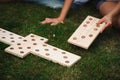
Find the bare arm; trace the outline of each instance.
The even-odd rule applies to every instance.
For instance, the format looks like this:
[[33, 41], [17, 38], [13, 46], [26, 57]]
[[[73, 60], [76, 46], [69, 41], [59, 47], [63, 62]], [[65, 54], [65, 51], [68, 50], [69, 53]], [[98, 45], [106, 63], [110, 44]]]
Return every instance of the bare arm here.
[[64, 20], [68, 12], [71, 5], [73, 1], [74, 0], [65, 0], [62, 10], [58, 18], [62, 21]]
[[118, 2], [115, 8], [106, 15], [101, 19], [99, 20], [98, 24], [103, 23], [104, 21], [105, 25], [101, 31], [102, 33], [104, 30], [104, 29], [112, 25], [113, 23], [113, 18], [114, 18], [119, 15], [120, 11], [120, 2]]
[[119, 14], [120, 12], [120, 3], [119, 1], [117, 5], [108, 15], [112, 17], [113, 17]]
[[45, 24], [50, 23], [52, 25], [56, 25], [60, 23], [64, 23], [63, 22], [68, 12], [73, 1], [74, 0], [65, 0], [65, 1], [60, 14], [57, 18], [46, 18], [43, 22], [42, 20], [41, 24]]

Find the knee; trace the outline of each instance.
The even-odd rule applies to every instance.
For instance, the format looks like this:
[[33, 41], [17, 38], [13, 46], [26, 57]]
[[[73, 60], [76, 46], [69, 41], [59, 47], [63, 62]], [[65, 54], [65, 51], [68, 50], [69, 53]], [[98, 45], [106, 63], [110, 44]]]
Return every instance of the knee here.
[[119, 15], [118, 21], [118, 25], [120, 28], [120, 17]]
[[117, 21], [117, 25], [116, 25], [120, 31], [120, 16], [119, 14]]
[[99, 6], [99, 10], [102, 16], [104, 16], [108, 14], [116, 7], [117, 3], [115, 2], [104, 2]]
[[113, 27], [120, 32], [120, 15], [116, 18], [117, 19], [113, 21]]

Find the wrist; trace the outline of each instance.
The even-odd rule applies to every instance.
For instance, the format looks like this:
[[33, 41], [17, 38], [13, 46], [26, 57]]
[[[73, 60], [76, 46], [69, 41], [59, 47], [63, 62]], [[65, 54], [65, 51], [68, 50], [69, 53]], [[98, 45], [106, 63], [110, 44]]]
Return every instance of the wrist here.
[[63, 17], [59, 17], [57, 18], [60, 23], [64, 23], [64, 18]]
[[62, 17], [58, 17], [59, 22], [60, 21], [64, 21], [64, 18]]
[[112, 20], [113, 16], [114, 15], [109, 14], [105, 16], [106, 18]]
[[114, 17], [113, 16], [112, 14], [107, 14], [109, 15], [105, 15], [108, 16], [110, 18]]

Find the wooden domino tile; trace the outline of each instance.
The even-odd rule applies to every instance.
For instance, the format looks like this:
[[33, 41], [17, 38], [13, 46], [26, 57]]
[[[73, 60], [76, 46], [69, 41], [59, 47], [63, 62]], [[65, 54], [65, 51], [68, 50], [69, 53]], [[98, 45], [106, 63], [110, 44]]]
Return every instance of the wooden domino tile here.
[[[34, 37], [35, 40], [35, 41], [32, 41], [31, 45], [32, 43], [31, 48], [32, 46], [30, 53], [31, 53], [38, 56], [48, 60], [52, 61], [56, 63], [58, 63], [64, 66], [70, 67], [71, 66], [78, 61], [81, 57], [71, 53], [58, 48], [45, 43], [39, 43], [36, 39], [38, 38], [35, 39]], [[34, 39], [33, 38], [33, 37], [27, 36], [26, 38], [30, 40]], [[38, 42], [35, 42], [36, 40]]]
[[48, 39], [44, 38], [45, 37], [38, 36], [34, 34], [31, 34], [25, 37], [28, 41], [29, 40], [33, 42], [40, 43], [44, 43], [48, 41]]
[[98, 35], [100, 32], [100, 31], [105, 24], [103, 23], [99, 25], [96, 25], [96, 23], [97, 23], [99, 19], [91, 16], [88, 16], [82, 23], [78, 28], [72, 35], [68, 40], [68, 42], [77, 46], [81, 47], [85, 49], [88, 49], [92, 43]]
[[77, 55], [71, 53], [55, 47], [47, 44], [43, 42], [49, 41], [48, 40], [48, 39], [41, 37], [38, 36], [33, 34], [31, 34], [29, 35], [21, 40], [20, 40], [16, 43], [5, 49], [5, 51], [18, 57], [23, 58], [29, 54], [30, 53], [31, 53], [40, 57], [44, 58], [53, 62], [58, 63], [61, 65], [69, 67], [71, 66], [78, 61], [81, 57]]
[[[45, 43], [37, 42], [35, 42], [36, 40], [34, 37], [35, 41], [30, 41], [34, 38], [29, 36], [27, 36], [27, 37], [18, 43], [9, 47], [4, 50], [9, 53], [19, 57], [22, 58], [29, 54], [30, 53], [31, 53], [40, 57], [44, 58], [53, 62], [58, 63], [61, 65], [69, 67], [71, 66], [78, 61], [81, 57], [66, 51], [60, 49], [53, 46], [49, 45]], [[29, 37], [29, 39], [27, 38]]]
[[1, 28], [0, 29], [0, 42], [2, 42], [6, 44], [11, 45], [16, 43], [20, 40], [24, 38], [24, 37], [18, 35], [9, 31], [5, 30]]
[[31, 47], [30, 44], [31, 41], [28, 40], [24, 38], [23, 40], [19, 40], [19, 42], [18, 42], [15, 44], [14, 44], [9, 47], [5, 49], [6, 52], [11, 54], [20, 58], [23, 58], [29, 54], [30, 52]]
[[[37, 44], [39, 43], [40, 44], [45, 42], [49, 40], [48, 39], [32, 34], [31, 34], [26, 37], [20, 40], [16, 43], [5, 49], [5, 51], [9, 53], [18, 57], [23, 58], [29, 54], [30, 53], [30, 49], [34, 48], [36, 45]], [[33, 45], [34, 45], [34, 46], [33, 47]], [[31, 48], [31, 46], [32, 46], [32, 47]]]
[[58, 64], [69, 67], [71, 66], [78, 61], [81, 57], [66, 51], [60, 49], [53, 46], [49, 45], [45, 43], [41, 43], [43, 44], [38, 44], [35, 48], [31, 49], [31, 53], [35, 55], [39, 56], [46, 59], [56, 63], [60, 63]]

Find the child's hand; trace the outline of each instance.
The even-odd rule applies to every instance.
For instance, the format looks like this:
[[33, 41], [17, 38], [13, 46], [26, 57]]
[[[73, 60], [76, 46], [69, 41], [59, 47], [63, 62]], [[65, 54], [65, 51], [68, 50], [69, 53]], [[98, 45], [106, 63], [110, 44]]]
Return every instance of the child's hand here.
[[60, 23], [64, 24], [62, 23], [65, 23], [63, 21], [58, 19], [59, 18], [46, 18], [45, 20], [40, 23], [43, 24], [48, 24], [48, 22], [51, 26], [56, 25]]
[[105, 16], [98, 21], [97, 25], [102, 24], [100, 23], [105, 23], [105, 26], [102, 28], [101, 33], [107, 28], [107, 27], [112, 26], [112, 20], [111, 16], [105, 15], [107, 16]]

